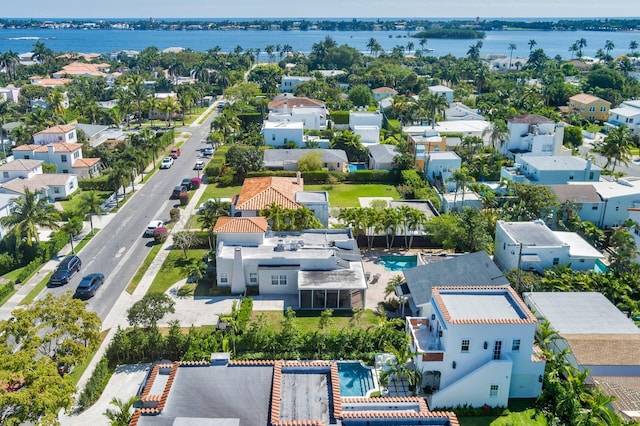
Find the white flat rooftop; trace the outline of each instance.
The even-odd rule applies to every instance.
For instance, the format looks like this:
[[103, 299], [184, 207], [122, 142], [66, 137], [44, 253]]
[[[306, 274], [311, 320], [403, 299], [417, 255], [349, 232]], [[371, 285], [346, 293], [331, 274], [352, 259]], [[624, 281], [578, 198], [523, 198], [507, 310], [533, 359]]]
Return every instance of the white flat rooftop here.
[[432, 126], [408, 126], [403, 128], [403, 132], [411, 134], [422, 134], [426, 131], [436, 131], [442, 133], [448, 133], [446, 132], [455, 133], [459, 132], [466, 133], [481, 133], [490, 126], [490, 123], [484, 120], [456, 120], [452, 121], [438, 122], [432, 130]]
[[564, 243], [570, 246], [569, 252], [571, 257], [590, 258], [604, 258], [604, 255], [596, 249], [578, 234], [574, 232], [554, 231], [554, 234]]
[[487, 320], [519, 320], [523, 318], [518, 312], [509, 298], [504, 294], [468, 293], [459, 293], [441, 293], [441, 297], [450, 315], [452, 320], [478, 320], [482, 321]]

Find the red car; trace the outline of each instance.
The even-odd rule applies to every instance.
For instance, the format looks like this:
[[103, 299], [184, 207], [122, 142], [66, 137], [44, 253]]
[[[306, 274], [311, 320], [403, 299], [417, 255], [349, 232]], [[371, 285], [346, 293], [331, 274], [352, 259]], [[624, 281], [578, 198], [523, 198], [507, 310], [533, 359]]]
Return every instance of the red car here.
[[181, 153], [179, 148], [175, 148], [171, 150], [170, 155], [173, 159], [177, 159], [180, 155]]

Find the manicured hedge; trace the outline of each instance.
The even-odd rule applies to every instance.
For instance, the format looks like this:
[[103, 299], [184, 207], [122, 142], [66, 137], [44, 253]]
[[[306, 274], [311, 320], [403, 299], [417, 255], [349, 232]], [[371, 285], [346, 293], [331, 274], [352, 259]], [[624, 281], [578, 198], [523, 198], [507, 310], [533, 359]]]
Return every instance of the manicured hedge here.
[[15, 288], [14, 284], [13, 282], [9, 282], [5, 284], [0, 286], [0, 300], [1, 300], [9, 294], [13, 292]]
[[113, 190], [113, 186], [109, 180], [107, 175], [103, 175], [95, 178], [84, 179], [78, 180], [79, 188], [85, 191], [97, 190], [102, 191], [109, 191]]
[[251, 318], [253, 305], [253, 298], [243, 298], [239, 310], [237, 319], [238, 329], [241, 331], [245, 331], [247, 325]]
[[240, 120], [244, 127], [245, 127], [252, 123], [262, 124], [263, 118], [261, 113], [259, 112], [248, 112], [246, 113], [239, 113], [236, 117]]
[[81, 411], [85, 410], [95, 403], [100, 397], [102, 393], [109, 381], [114, 371], [109, 366], [107, 358], [103, 357], [98, 363], [87, 383], [85, 388], [80, 395], [78, 404]]
[[348, 111], [338, 110], [340, 111], [331, 111], [331, 118], [334, 123], [338, 125], [342, 125], [349, 124], [349, 120], [350, 112]]
[[[338, 181], [344, 181], [348, 175], [340, 172], [332, 172], [325, 170], [319, 170], [317, 171], [312, 171], [302, 172], [301, 176], [306, 184], [319, 184], [326, 183], [330, 176], [335, 176]], [[247, 177], [268, 177], [272, 176], [279, 177], [291, 177], [295, 179], [297, 172], [293, 171], [268, 171], [250, 172]]]
[[391, 171], [383, 170], [358, 170], [347, 175], [346, 180], [351, 182], [364, 183], [395, 183], [399, 180], [397, 174]]

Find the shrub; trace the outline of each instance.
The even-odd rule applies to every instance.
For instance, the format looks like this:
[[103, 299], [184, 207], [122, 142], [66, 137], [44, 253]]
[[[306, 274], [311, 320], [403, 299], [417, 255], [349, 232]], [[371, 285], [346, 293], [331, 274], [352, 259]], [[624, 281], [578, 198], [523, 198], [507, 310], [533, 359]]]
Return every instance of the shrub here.
[[193, 177], [190, 182], [192, 190], [193, 189], [197, 189], [200, 187], [201, 183], [202, 180], [198, 177]]
[[179, 198], [180, 204], [181, 206], [185, 206], [189, 203], [190, 197], [190, 193], [186, 192], [183, 192], [179, 194]]
[[181, 210], [178, 208], [172, 208], [170, 211], [170, 221], [173, 222], [177, 222], [180, 218], [181, 214]]
[[232, 167], [227, 167], [224, 172], [220, 175], [218, 181], [219, 185], [223, 187], [225, 186], [229, 186], [233, 184], [235, 176], [235, 172]]
[[87, 383], [85, 388], [80, 395], [79, 400], [79, 409], [82, 411], [88, 408], [99, 399], [110, 378], [114, 371], [109, 366], [107, 358], [103, 357], [98, 363]]
[[177, 292], [177, 296], [181, 297], [194, 296], [197, 285], [196, 283], [189, 283], [180, 287]]
[[159, 227], [154, 229], [153, 233], [153, 237], [156, 243], [163, 243], [167, 240], [169, 232], [168, 228], [164, 227]]
[[8, 253], [0, 253], [0, 275], [4, 275], [6, 273], [15, 269], [15, 261], [13, 257]]
[[21, 283], [25, 281], [41, 266], [42, 262], [42, 258], [36, 258], [28, 263], [27, 265], [23, 267], [18, 276], [15, 283]]
[[243, 128], [246, 127], [252, 123], [256, 123], [261, 125], [263, 120], [262, 114], [259, 112], [245, 112], [237, 114], [237, 118], [243, 123]]
[[81, 190], [85, 191], [96, 190], [105, 191], [109, 191], [113, 190], [113, 186], [109, 180], [107, 174], [101, 176], [93, 178], [86, 179], [82, 179], [78, 180], [78, 185]]
[[15, 287], [13, 282], [9, 282], [5, 284], [0, 286], [0, 300], [1, 300], [12, 292], [14, 291]]
[[253, 303], [253, 299], [249, 298], [243, 298], [239, 310], [237, 319], [238, 329], [244, 331], [250, 319], [251, 319]]
[[395, 176], [392, 172], [385, 170], [359, 170], [355, 172], [349, 173], [346, 179], [352, 182], [367, 183], [393, 183], [397, 180]]
[[331, 118], [334, 123], [338, 125], [340, 125], [349, 124], [349, 120], [350, 112], [348, 111], [341, 110], [339, 111], [331, 111]]

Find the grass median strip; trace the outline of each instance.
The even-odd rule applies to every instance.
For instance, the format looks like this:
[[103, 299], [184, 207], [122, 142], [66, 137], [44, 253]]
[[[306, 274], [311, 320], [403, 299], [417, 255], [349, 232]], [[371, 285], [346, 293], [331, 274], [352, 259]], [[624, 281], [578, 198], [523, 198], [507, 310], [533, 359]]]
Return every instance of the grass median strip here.
[[129, 283], [125, 290], [129, 294], [133, 294], [133, 293], [141, 281], [151, 264], [162, 247], [162, 244], [154, 244], [154, 245], [149, 252]]
[[38, 283], [20, 302], [19, 305], [27, 305], [34, 301], [37, 296], [43, 291], [47, 284], [50, 278], [53, 275], [53, 271], [51, 271], [41, 280]]

